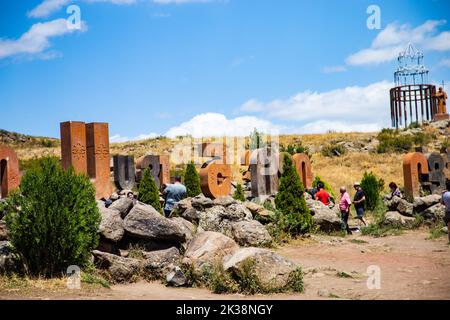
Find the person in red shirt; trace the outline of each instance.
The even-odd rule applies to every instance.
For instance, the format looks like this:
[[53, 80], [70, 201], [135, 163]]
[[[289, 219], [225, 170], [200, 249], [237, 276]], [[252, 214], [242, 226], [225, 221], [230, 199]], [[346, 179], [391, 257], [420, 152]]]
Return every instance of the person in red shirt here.
[[331, 205], [330, 204], [330, 195], [324, 188], [324, 184], [321, 182], [320, 181], [317, 185], [318, 190], [319, 190], [315, 195], [315, 199], [319, 201], [320, 201], [327, 206]]

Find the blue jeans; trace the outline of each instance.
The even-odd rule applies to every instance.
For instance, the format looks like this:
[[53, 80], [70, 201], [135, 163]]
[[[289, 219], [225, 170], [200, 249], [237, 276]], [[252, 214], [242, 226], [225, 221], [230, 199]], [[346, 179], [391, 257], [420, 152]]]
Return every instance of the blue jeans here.
[[164, 214], [166, 218], [169, 218], [171, 211], [170, 209], [164, 209]]

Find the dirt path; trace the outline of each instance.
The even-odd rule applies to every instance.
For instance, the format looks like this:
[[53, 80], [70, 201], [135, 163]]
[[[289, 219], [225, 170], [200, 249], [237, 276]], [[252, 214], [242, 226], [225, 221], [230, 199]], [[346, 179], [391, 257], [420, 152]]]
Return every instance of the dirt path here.
[[[0, 290], [0, 299], [14, 299], [19, 298], [42, 299], [159, 299], [167, 300], [187, 299], [331, 299], [450, 299], [450, 247], [445, 238], [434, 240], [424, 240], [429, 234], [420, 230], [397, 236], [378, 238], [365, 237], [357, 234], [346, 238], [323, 236], [315, 236], [311, 239], [293, 242], [277, 249], [279, 253], [302, 265], [305, 272], [305, 294], [283, 294], [264, 296], [260, 295], [247, 297], [242, 295], [216, 295], [206, 289], [192, 288], [169, 288], [157, 282], [140, 282], [133, 284], [117, 285], [109, 289], [83, 289], [78, 291], [66, 290], [60, 291], [36, 290]], [[379, 266], [381, 275], [381, 289], [367, 289], [367, 270], [368, 266]]]

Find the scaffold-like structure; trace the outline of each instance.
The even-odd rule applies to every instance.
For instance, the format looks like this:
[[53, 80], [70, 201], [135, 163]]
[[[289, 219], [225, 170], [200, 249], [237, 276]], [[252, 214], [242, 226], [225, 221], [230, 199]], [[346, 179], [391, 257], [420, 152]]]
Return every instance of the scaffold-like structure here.
[[434, 115], [437, 111], [436, 101], [434, 97], [436, 93], [436, 86], [427, 84], [429, 70], [424, 66], [423, 61], [424, 56], [422, 52], [418, 50], [409, 42], [407, 49], [399, 54], [398, 59], [398, 67], [394, 74], [395, 87], [390, 90], [390, 102], [392, 126], [398, 128], [403, 125], [406, 127], [413, 122], [421, 123], [425, 121], [431, 121]]

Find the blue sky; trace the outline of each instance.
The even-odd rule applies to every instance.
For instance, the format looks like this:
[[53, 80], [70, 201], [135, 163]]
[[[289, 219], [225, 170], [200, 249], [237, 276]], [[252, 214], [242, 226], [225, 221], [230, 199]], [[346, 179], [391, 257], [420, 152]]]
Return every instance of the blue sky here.
[[[393, 72], [396, 67], [395, 55], [411, 41], [425, 54], [425, 63], [430, 70], [430, 82], [437, 83], [450, 80], [450, 0], [383, 1], [345, 0], [341, 1], [255, 0], [34, 0], [27, 1], [1, 0], [0, 8], [0, 128], [29, 134], [59, 137], [59, 122], [69, 120], [109, 122], [112, 141], [135, 139], [160, 134], [172, 136], [189, 133], [195, 135], [247, 134], [255, 126], [263, 130], [277, 130], [282, 133], [367, 130], [375, 130], [389, 125], [388, 89], [392, 86]], [[65, 10], [73, 3], [80, 8], [82, 24], [81, 30], [68, 30], [64, 20], [69, 17]], [[377, 4], [381, 10], [381, 30], [367, 29], [367, 6]]]

